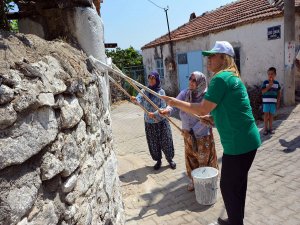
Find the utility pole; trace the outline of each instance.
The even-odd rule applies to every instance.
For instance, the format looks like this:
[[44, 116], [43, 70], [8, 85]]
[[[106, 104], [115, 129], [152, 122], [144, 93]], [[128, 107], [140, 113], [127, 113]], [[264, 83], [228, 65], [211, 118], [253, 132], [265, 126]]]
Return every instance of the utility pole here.
[[295, 0], [284, 0], [284, 45], [285, 49], [284, 53], [285, 57], [284, 68], [284, 83], [283, 100], [285, 105], [290, 106], [295, 104], [295, 64], [294, 66], [295, 58]]
[[167, 7], [168, 8], [164, 8], [164, 9], [166, 16], [167, 23], [168, 29], [168, 33], [170, 41], [171, 41], [170, 31], [168, 17], [168, 13], [167, 12], [169, 8]]
[[151, 0], [146, 0], [150, 2], [157, 7], [164, 10], [166, 15], [167, 24], [168, 28], [168, 34], [169, 38], [170, 50], [172, 59], [174, 58], [173, 47], [173, 45], [171, 37], [169, 25], [168, 14], [167, 12], [169, 8], [168, 6], [165, 8], [163, 8], [158, 5]]
[[167, 12], [169, 8], [167, 7], [168, 8], [164, 8], [164, 9], [166, 16], [167, 23], [168, 29], [168, 33], [170, 45], [171, 57], [174, 58], [173, 47], [173, 43], [172, 43], [170, 31], [168, 17], [168, 13]]

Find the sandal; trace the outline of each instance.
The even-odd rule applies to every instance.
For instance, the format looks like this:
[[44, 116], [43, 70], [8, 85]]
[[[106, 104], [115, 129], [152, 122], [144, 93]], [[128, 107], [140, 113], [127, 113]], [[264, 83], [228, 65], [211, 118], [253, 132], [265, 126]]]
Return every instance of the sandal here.
[[263, 135], [267, 135], [268, 134], [268, 130], [264, 130]]
[[270, 129], [269, 132], [271, 134], [275, 134], [275, 131], [272, 129]]
[[192, 182], [188, 184], [187, 189], [187, 190], [191, 192], [194, 191], [194, 184]]

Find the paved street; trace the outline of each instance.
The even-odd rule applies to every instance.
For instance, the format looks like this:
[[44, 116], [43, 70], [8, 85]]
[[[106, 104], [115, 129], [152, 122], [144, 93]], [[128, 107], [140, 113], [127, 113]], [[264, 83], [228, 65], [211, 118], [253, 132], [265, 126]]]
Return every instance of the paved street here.
[[[188, 192], [186, 187], [188, 180], [185, 174], [185, 170], [183, 146], [183, 140], [179, 132], [172, 126], [175, 154], [174, 160], [177, 164], [177, 170], [170, 169], [165, 159], [162, 168], [158, 171], [153, 170], [154, 163], [149, 154], [144, 131], [143, 110], [130, 103], [125, 102], [112, 106], [112, 122], [115, 147], [118, 160], [118, 169], [121, 182], [127, 225], [182, 225], [186, 224], [195, 225], [213, 225], [219, 216], [227, 217], [219, 188], [217, 202], [212, 206], [203, 206], [197, 203], [194, 192]], [[295, 107], [283, 108], [274, 123], [276, 133], [271, 136], [263, 137], [263, 144], [260, 148], [250, 171], [247, 196], [245, 218], [245, 225], [300, 225], [300, 120], [300, 104]], [[222, 149], [218, 135], [215, 129], [215, 138], [219, 163], [221, 168]], [[180, 121], [173, 119], [179, 126]]]

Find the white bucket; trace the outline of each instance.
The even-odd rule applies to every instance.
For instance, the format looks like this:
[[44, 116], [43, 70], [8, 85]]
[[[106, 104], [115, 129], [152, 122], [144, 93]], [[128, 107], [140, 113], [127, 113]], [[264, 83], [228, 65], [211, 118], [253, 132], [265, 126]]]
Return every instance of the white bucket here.
[[212, 167], [199, 167], [201, 168], [194, 169], [191, 174], [193, 178], [194, 185], [196, 198], [197, 202], [202, 205], [211, 205], [215, 203], [217, 198], [217, 188], [218, 170]]

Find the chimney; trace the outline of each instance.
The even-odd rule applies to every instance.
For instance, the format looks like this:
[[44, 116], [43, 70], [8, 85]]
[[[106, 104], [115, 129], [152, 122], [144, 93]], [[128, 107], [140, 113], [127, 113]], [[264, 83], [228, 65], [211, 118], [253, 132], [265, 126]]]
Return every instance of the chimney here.
[[196, 16], [195, 12], [191, 13], [190, 16], [189, 21], [191, 21], [196, 18]]

